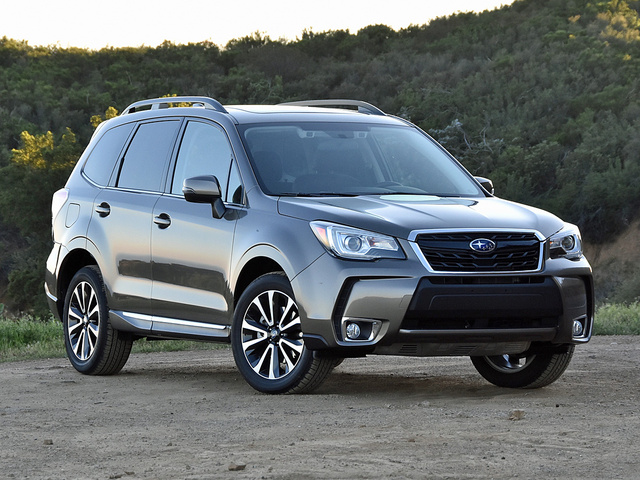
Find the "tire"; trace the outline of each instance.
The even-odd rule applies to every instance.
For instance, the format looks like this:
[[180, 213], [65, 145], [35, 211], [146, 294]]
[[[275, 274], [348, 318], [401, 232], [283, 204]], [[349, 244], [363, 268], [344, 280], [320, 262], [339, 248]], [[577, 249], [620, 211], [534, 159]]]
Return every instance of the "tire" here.
[[64, 305], [63, 318], [63, 325], [65, 344], [67, 355], [74, 368], [81, 373], [91, 375], [106, 375], [118, 373], [125, 364], [129, 356], [133, 341], [131, 335], [113, 329], [109, 320], [109, 313], [103, 279], [98, 269], [92, 265], [81, 269], [76, 273], [68, 287]]
[[489, 382], [499, 387], [516, 388], [538, 388], [546, 386], [557, 380], [564, 373], [570, 362], [575, 348], [571, 344], [566, 352], [558, 353], [549, 352], [513, 355], [471, 357], [471, 361], [478, 372]]
[[273, 394], [286, 393], [307, 393], [319, 387], [336, 364], [334, 359], [318, 357], [304, 345], [298, 308], [290, 284], [283, 274], [272, 273], [264, 275], [253, 281], [241, 295], [235, 309], [231, 333], [232, 350], [237, 367], [249, 385], [260, 392]]
[[342, 364], [344, 362], [345, 358], [343, 357], [334, 357], [333, 360], [332, 370], [336, 368]]

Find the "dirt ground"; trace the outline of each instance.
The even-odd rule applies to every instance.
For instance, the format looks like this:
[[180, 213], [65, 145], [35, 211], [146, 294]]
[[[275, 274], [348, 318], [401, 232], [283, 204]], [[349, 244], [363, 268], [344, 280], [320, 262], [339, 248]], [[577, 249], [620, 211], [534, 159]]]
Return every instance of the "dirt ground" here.
[[346, 360], [316, 393], [308, 395], [267, 396], [251, 389], [236, 371], [230, 349], [133, 355], [119, 376], [90, 377], [77, 374], [65, 359], [0, 364], [0, 477], [22, 479], [313, 479], [532, 478], [585, 479], [640, 478], [640, 337], [598, 337], [578, 348], [569, 369], [554, 385], [538, 390], [509, 390], [491, 386], [476, 373], [468, 358], [434, 358], [372, 357]]

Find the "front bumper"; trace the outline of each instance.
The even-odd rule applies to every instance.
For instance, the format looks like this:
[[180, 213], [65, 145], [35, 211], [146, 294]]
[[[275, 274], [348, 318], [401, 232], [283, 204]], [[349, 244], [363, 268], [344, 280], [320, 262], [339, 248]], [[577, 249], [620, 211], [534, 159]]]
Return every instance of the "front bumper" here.
[[[563, 259], [548, 261], [542, 270], [537, 273], [497, 275], [483, 274], [462, 276], [437, 274], [426, 271], [420, 261], [410, 255], [405, 261], [385, 260], [370, 263], [347, 261], [325, 255], [292, 281], [300, 308], [306, 345], [313, 350], [329, 350], [338, 355], [348, 356], [368, 353], [421, 356], [454, 355], [493, 355], [524, 352], [534, 344], [563, 345], [585, 343], [591, 338], [593, 319], [593, 286], [591, 268], [586, 260], [572, 261]], [[357, 323], [365, 333], [361, 338], [349, 339], [345, 332], [349, 323]], [[582, 331], [577, 336], [572, 329], [576, 321], [582, 325]]]

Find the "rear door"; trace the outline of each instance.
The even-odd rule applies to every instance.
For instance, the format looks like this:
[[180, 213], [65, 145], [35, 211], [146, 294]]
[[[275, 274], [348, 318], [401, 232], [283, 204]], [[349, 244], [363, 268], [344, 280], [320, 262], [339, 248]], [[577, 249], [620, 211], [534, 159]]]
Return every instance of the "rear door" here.
[[[234, 191], [238, 191], [238, 177], [233, 159], [233, 152], [226, 133], [222, 127], [213, 122], [192, 119], [187, 121], [179, 145], [174, 171], [168, 181], [168, 192], [159, 198], [153, 209], [152, 254], [154, 329], [170, 332], [182, 332], [200, 328], [204, 335], [225, 335], [226, 331], [216, 326], [227, 325], [233, 301], [228, 279], [236, 220], [242, 208], [230, 207], [222, 219], [213, 218], [211, 205], [186, 202], [182, 192], [183, 179], [201, 175], [214, 175], [218, 178], [223, 194], [228, 190], [230, 172], [234, 172], [232, 183]], [[209, 324], [203, 331], [197, 324]]]
[[94, 210], [88, 231], [88, 237], [95, 245], [100, 255], [100, 267], [106, 284], [110, 309], [126, 313], [151, 315], [151, 291], [152, 283], [151, 260], [151, 243], [152, 211], [163, 190], [169, 159], [181, 122], [176, 120], [139, 123], [133, 137], [117, 163], [109, 186], [101, 191], [94, 201]]

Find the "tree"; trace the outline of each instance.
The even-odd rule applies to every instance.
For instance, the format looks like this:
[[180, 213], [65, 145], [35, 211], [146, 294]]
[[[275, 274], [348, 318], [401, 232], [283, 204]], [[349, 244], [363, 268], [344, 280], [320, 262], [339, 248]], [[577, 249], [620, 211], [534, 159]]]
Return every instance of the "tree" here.
[[[96, 124], [112, 115], [134, 101], [170, 93], [213, 96], [224, 104], [265, 103], [314, 98], [355, 98], [375, 103], [387, 112], [410, 120], [439, 139], [472, 173], [493, 179], [499, 196], [546, 208], [581, 227], [587, 241], [606, 241], [639, 216], [640, 196], [634, 182], [640, 173], [640, 0], [519, 0], [494, 12], [456, 14], [397, 31], [383, 25], [370, 25], [353, 34], [346, 30], [315, 32], [306, 29], [297, 41], [273, 40], [261, 32], [231, 41], [222, 48], [207, 42], [180, 46], [167, 41], [158, 47], [108, 48], [97, 51], [30, 46], [24, 41], [0, 38], [0, 285], [4, 287], [7, 272], [16, 269], [27, 256], [15, 238], [20, 234], [30, 242], [49, 242], [48, 195], [64, 182], [64, 168], [54, 167], [54, 158], [71, 146], [78, 151], [88, 142]], [[25, 190], [41, 198], [38, 229], [16, 227], [27, 220], [29, 208], [36, 209], [37, 198], [23, 198]], [[69, 127], [78, 136], [74, 144], [63, 138]], [[32, 207], [17, 211], [19, 199]], [[22, 132], [54, 132], [50, 134], [26, 136]], [[39, 177], [37, 163], [45, 165]]]
[[68, 129], [56, 143], [54, 136], [51, 132], [39, 135], [33, 135], [26, 131], [21, 133], [21, 148], [13, 150], [10, 164], [0, 169], [0, 215], [5, 223], [16, 228], [22, 237], [21, 246], [10, 260], [13, 268], [9, 276], [8, 294], [12, 297], [13, 308], [20, 310], [31, 309], [37, 314], [46, 313], [46, 304], [42, 290], [42, 281], [45, 262], [50, 246], [51, 213], [50, 208], [52, 195], [58, 189], [62, 187], [81, 152], [81, 147], [76, 141], [76, 136]]
[[110, 106], [105, 112], [104, 116], [99, 115], [95, 115], [91, 117], [90, 121], [91, 125], [95, 128], [102, 122], [118, 116], [118, 111], [114, 107]]

